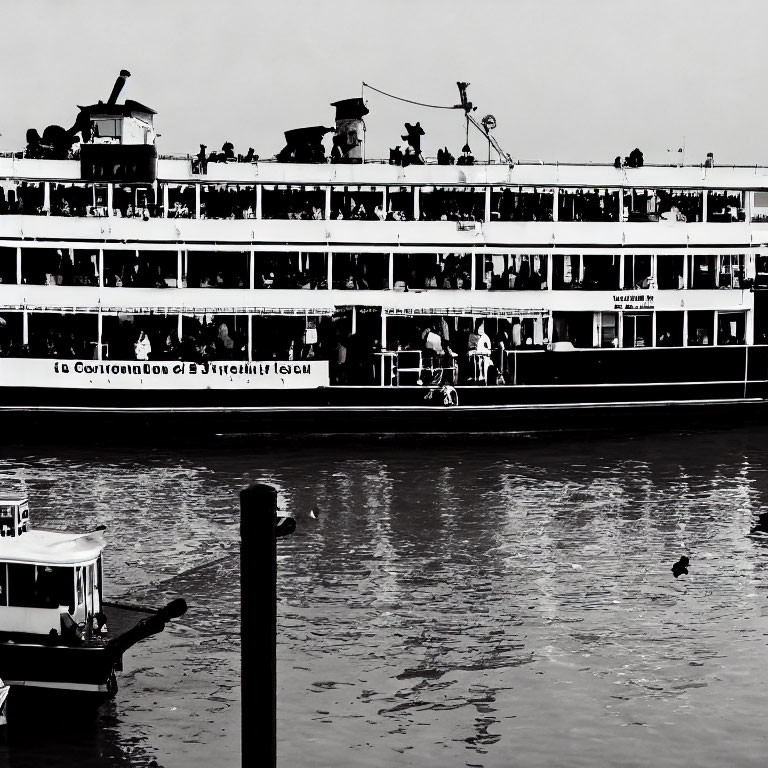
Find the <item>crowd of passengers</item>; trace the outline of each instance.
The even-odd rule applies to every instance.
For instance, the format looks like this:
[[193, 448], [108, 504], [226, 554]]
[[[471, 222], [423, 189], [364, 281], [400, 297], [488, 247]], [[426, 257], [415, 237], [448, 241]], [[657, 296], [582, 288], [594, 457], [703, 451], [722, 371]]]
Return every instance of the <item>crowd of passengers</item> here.
[[[26, 214], [74, 217], [107, 216], [106, 201], [95, 204], [92, 191], [83, 187], [51, 185], [50, 209], [45, 209], [43, 187], [38, 184], [21, 184], [18, 188], [6, 190], [0, 185], [0, 214]], [[639, 190], [633, 196], [625, 193], [624, 200], [628, 221], [655, 221], [661, 218], [685, 222], [701, 222], [703, 214], [701, 194], [658, 190], [655, 196]], [[382, 193], [361, 192], [357, 196], [338, 193], [342, 200], [333, 200], [330, 215], [331, 220], [398, 221], [413, 220], [412, 193], [394, 193], [385, 210]], [[420, 221], [483, 221], [485, 212], [484, 194], [469, 191], [455, 192], [437, 190], [420, 195]], [[505, 187], [501, 192], [493, 192], [491, 214], [492, 221], [553, 221], [553, 196], [551, 192], [521, 192]], [[325, 192], [272, 190], [264, 193], [263, 218], [287, 220], [325, 220]], [[562, 190], [559, 197], [558, 214], [559, 221], [616, 221], [618, 217], [618, 191], [601, 194], [598, 190], [577, 192]], [[256, 217], [254, 188], [231, 188], [223, 185], [206, 191], [201, 195], [200, 216], [207, 219], [252, 219]], [[130, 192], [116, 186], [113, 198], [113, 217], [147, 219], [164, 217], [164, 207], [147, 199], [137, 203]], [[745, 221], [745, 212], [740, 194], [709, 192], [707, 221]], [[169, 203], [167, 218], [195, 218], [194, 201], [179, 199]]]

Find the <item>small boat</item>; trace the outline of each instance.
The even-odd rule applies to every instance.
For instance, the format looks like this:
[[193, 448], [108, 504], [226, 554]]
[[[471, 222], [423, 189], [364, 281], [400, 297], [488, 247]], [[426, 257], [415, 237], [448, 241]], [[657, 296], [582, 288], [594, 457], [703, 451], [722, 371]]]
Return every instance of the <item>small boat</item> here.
[[102, 554], [105, 547], [104, 527], [84, 534], [35, 528], [30, 525], [29, 506], [26, 496], [0, 494], [0, 679], [0, 717], [4, 717], [4, 708], [10, 691], [11, 708], [15, 709], [17, 701], [39, 702], [50, 699], [75, 699], [97, 706], [117, 693], [116, 671], [122, 670], [122, 654], [136, 643], [164, 629], [166, 622], [186, 612], [186, 601], [177, 598], [162, 609], [144, 609], [144, 616], [136, 623], [136, 612], [131, 613], [133, 626], [116, 629], [121, 623], [125, 626], [125, 617], [110, 617], [111, 633], [108, 628], [103, 591]]

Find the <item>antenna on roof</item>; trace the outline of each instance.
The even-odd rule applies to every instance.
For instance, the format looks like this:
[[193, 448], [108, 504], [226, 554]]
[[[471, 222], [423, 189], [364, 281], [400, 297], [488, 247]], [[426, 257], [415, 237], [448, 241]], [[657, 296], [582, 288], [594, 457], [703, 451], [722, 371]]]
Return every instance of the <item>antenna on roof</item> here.
[[[466, 138], [468, 146], [468, 135], [470, 123], [480, 131], [497, 153], [502, 161], [512, 164], [512, 159], [510, 155], [504, 151], [497, 140], [491, 134], [491, 130], [496, 127], [495, 117], [491, 120], [484, 119], [482, 125], [470, 114], [477, 109], [467, 97], [467, 87], [471, 84], [464, 82], [456, 82], [459, 89], [461, 104], [455, 106], [464, 110], [466, 121]], [[493, 118], [489, 114], [488, 118]]]

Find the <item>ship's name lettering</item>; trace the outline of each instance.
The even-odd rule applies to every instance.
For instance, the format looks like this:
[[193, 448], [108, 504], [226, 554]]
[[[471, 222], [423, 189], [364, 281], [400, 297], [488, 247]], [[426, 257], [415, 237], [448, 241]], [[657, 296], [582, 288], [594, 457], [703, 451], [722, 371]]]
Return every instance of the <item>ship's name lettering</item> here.
[[653, 295], [637, 294], [624, 294], [622, 295], [614, 295], [613, 298], [614, 302], [641, 302], [641, 303], [653, 301]]
[[262, 362], [244, 363], [204, 363], [184, 362], [169, 364], [147, 363], [104, 363], [100, 362], [88, 363], [80, 361], [72, 363], [55, 361], [53, 373], [62, 374], [74, 373], [79, 374], [165, 376], [177, 375], [239, 375], [267, 376], [306, 375], [311, 374], [311, 364], [305, 363]]

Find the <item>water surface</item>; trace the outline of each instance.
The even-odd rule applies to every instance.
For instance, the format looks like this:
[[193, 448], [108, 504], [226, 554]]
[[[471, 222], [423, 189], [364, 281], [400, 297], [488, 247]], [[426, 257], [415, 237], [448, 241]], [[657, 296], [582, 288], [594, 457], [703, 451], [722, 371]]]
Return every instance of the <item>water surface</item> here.
[[[762, 765], [766, 686], [768, 546], [748, 534], [758, 512], [768, 509], [767, 430], [615, 437], [332, 440], [240, 439], [178, 450], [15, 448], [0, 461], [0, 485], [29, 493], [34, 523], [109, 528], [106, 573], [109, 595], [159, 604], [179, 594], [187, 598], [191, 609], [175, 626], [128, 652], [117, 698], [104, 709], [93, 730], [40, 743], [14, 741], [0, 747], [0, 760], [18, 766], [108, 765], [231, 766], [240, 761], [238, 492], [250, 482], [266, 482], [278, 488], [280, 508], [298, 517], [297, 533], [278, 541], [278, 765], [282, 766], [527, 766]], [[675, 580], [670, 567], [684, 553], [691, 558], [689, 573]], [[321, 513], [315, 522], [305, 516], [313, 506]]]

